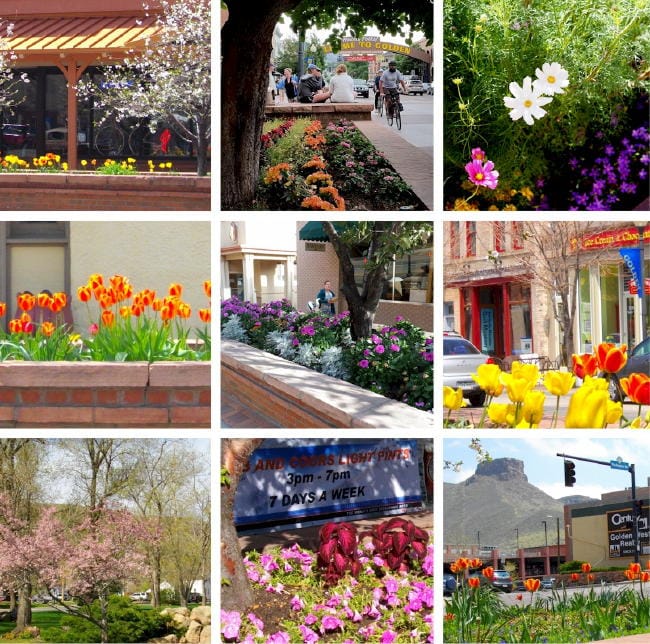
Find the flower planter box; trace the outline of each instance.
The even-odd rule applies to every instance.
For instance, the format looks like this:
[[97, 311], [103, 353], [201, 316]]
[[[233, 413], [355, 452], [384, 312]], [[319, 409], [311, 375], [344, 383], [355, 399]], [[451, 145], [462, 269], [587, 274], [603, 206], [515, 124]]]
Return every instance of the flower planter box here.
[[343, 119], [351, 121], [370, 120], [374, 105], [369, 103], [336, 103], [326, 102], [324, 103], [282, 103], [265, 106], [265, 115], [270, 118], [288, 118], [305, 117], [317, 119], [325, 126], [332, 122], [336, 122]]
[[92, 210], [125, 211], [131, 210], [160, 211], [173, 210], [210, 211], [210, 177], [199, 177], [194, 174], [179, 174], [145, 173], [134, 175], [107, 175], [89, 172], [44, 173], [33, 171], [0, 173], [0, 190], [3, 195], [2, 210]]
[[0, 363], [0, 427], [210, 427], [211, 362], [134, 362], [118, 363], [96, 362], [35, 362], [7, 361]]
[[280, 427], [289, 428], [332, 428], [433, 429], [434, 423], [433, 414], [421, 411], [402, 403], [384, 397], [344, 381], [327, 376], [239, 342], [223, 340], [221, 344], [221, 383], [222, 393], [235, 397], [245, 406], [268, 418]]

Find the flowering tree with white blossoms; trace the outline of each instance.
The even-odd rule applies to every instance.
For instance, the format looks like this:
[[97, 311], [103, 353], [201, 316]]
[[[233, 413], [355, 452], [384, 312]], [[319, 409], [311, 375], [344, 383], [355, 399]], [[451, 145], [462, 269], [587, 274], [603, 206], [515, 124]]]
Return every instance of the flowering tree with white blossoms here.
[[[95, 106], [116, 114], [119, 118], [136, 117], [145, 121], [159, 119], [169, 122], [181, 137], [195, 146], [197, 159], [197, 175], [207, 175], [211, 132], [211, 16], [210, 1], [159, 0], [160, 12], [156, 8], [158, 30], [147, 38], [142, 50], [129, 52], [122, 63], [105, 69], [100, 86], [86, 81], [79, 84], [79, 93], [93, 96]], [[145, 5], [146, 12], [154, 10]]]
[[0, 21], [0, 109], [6, 109], [11, 107], [16, 104], [20, 83], [30, 83], [27, 73], [17, 73], [11, 69], [12, 62], [17, 59], [17, 55], [8, 49], [7, 40], [12, 34], [13, 24], [2, 21]]

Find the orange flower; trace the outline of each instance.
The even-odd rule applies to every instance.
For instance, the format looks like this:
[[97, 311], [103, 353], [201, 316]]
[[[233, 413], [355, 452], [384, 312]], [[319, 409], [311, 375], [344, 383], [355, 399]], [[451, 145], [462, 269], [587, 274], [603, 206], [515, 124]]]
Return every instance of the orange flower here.
[[42, 334], [43, 335], [47, 337], [51, 336], [55, 330], [55, 326], [52, 322], [48, 321], [44, 321], [41, 325], [40, 329]]
[[627, 345], [624, 344], [619, 346], [609, 343], [602, 343], [597, 346], [596, 353], [599, 368], [608, 373], [616, 373], [624, 367], [627, 361]]
[[482, 572], [483, 576], [488, 579], [492, 579], [494, 572], [494, 568], [490, 566], [486, 567], [482, 570]]
[[103, 286], [103, 276], [100, 274], [91, 274], [88, 279], [88, 286], [91, 290], [95, 291], [99, 287]]
[[650, 572], [646, 571], [642, 571], [640, 575], [640, 580], [645, 583], [646, 582], [650, 581]]
[[131, 308], [128, 306], [124, 305], [119, 308], [119, 313], [122, 318], [126, 318], [130, 317], [131, 313]]
[[526, 589], [532, 593], [532, 592], [536, 592], [539, 588], [541, 583], [539, 579], [535, 578], [529, 578], [525, 580], [524, 584]]
[[49, 293], [45, 292], [40, 292], [37, 297], [37, 305], [41, 308], [49, 308], [51, 303], [52, 298]]
[[591, 376], [595, 375], [598, 369], [598, 363], [596, 357], [592, 354], [581, 354], [583, 355], [572, 354], [572, 372], [578, 377], [584, 380], [585, 376]]
[[579, 574], [575, 572], [571, 574], [571, 581], [576, 582], [579, 580]]
[[152, 307], [154, 311], [160, 311], [163, 305], [163, 300], [159, 298], [154, 298], [153, 302], [152, 303]]
[[115, 317], [113, 311], [109, 310], [104, 310], [101, 315], [101, 320], [103, 325], [109, 327], [113, 325], [115, 321]]
[[57, 313], [63, 310], [67, 303], [67, 295], [62, 292], [57, 292], [52, 295], [49, 309], [54, 313]]
[[179, 302], [178, 306], [177, 311], [178, 316], [185, 319], [189, 318], [191, 315], [191, 307], [187, 303], [183, 302]]
[[22, 293], [17, 296], [17, 300], [18, 306], [22, 311], [26, 312], [32, 310], [36, 304], [36, 298], [33, 294], [29, 293]]
[[10, 333], [21, 333], [23, 330], [23, 324], [21, 320], [19, 319], [12, 319], [8, 321], [8, 326]]
[[583, 573], [589, 573], [591, 570], [591, 564], [586, 562], [584, 563], [582, 563], [581, 568]]
[[587, 576], [587, 580], [589, 583], [593, 583], [595, 579], [595, 576], [592, 574], [588, 574]]
[[468, 585], [472, 588], [478, 588], [480, 585], [480, 578], [476, 577], [469, 577], [467, 581]]
[[519, 601], [523, 600], [523, 595], [521, 594], [517, 594], [516, 597], [517, 600]]
[[207, 324], [211, 322], [211, 309], [207, 308], [203, 308], [205, 309], [199, 309], [198, 313], [200, 320]]
[[110, 309], [116, 302], [113, 296], [113, 294], [110, 290], [105, 292], [100, 296], [99, 300], [101, 308], [105, 310]]
[[625, 577], [629, 580], [627, 581], [632, 581], [637, 578], [637, 574], [636, 574], [630, 569], [628, 569], [624, 571], [624, 573]]
[[203, 286], [204, 292], [207, 298], [211, 298], [211, 280], [205, 280], [203, 284]]
[[6, 303], [2, 302], [0, 302], [0, 317], [3, 317], [6, 313], [7, 307]]
[[140, 297], [142, 301], [142, 305], [145, 307], [147, 306], [151, 306], [155, 298], [156, 292], [149, 289], [145, 289], [139, 293]]
[[85, 302], [90, 301], [92, 294], [90, 286], [80, 286], [77, 290], [77, 296], [80, 301]]
[[470, 567], [470, 560], [466, 558], [462, 558], [457, 559], [452, 565], [457, 569], [453, 572], [456, 572], [464, 570]]
[[169, 287], [169, 295], [173, 297], [181, 297], [182, 291], [182, 285], [177, 283], [172, 283]]
[[132, 316], [138, 317], [144, 312], [144, 308], [141, 303], [135, 303], [135, 302], [131, 305], [130, 310], [130, 312]]
[[640, 573], [641, 569], [641, 565], [638, 563], [630, 563], [629, 565], [629, 569], [634, 575], [638, 575]]
[[451, 621], [455, 619], [455, 614], [448, 612], [447, 612], [444, 617], [445, 621]]
[[626, 395], [633, 401], [641, 405], [650, 405], [650, 375], [639, 373], [634, 373], [628, 378], [621, 378], [620, 381], [621, 386]]
[[469, 561], [469, 566], [472, 568], [478, 568], [482, 566], [483, 564], [482, 560], [478, 558], [474, 558]]

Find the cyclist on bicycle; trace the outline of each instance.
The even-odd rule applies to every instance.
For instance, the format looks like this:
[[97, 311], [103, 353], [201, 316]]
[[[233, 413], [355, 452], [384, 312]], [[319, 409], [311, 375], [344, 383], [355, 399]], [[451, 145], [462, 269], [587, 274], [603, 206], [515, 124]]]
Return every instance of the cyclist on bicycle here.
[[[384, 71], [379, 82], [379, 93], [384, 94], [385, 98], [396, 102], [398, 109], [402, 109], [399, 98], [398, 87], [400, 83], [405, 93], [407, 92], [406, 84], [401, 73], [397, 70], [396, 61], [390, 61], [388, 65], [388, 70]], [[387, 102], [387, 111], [389, 106]]]

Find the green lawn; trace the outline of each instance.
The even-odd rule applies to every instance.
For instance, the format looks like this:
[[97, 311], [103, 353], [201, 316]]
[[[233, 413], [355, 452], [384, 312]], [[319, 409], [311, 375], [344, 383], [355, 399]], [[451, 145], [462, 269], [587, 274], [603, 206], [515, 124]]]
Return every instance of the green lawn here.
[[[32, 612], [32, 625], [41, 629], [54, 627], [58, 627], [63, 613], [56, 610], [50, 610], [46, 611]], [[16, 622], [4, 620], [0, 622], [0, 639], [7, 633], [13, 630]], [[11, 642], [33, 642], [33, 639], [11, 639]], [[0, 611], [4, 609], [8, 609], [8, 604], [4, 605], [0, 604]]]

